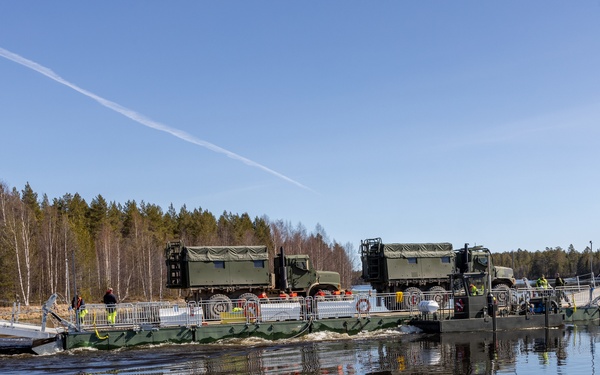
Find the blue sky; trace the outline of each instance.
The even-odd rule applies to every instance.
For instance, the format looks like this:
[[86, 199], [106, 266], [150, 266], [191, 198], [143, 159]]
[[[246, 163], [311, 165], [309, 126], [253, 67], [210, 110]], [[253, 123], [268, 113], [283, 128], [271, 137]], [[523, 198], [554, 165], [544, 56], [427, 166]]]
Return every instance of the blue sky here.
[[[358, 246], [363, 238], [381, 237], [386, 242], [441, 242], [482, 244], [496, 252], [573, 245], [581, 252], [591, 240], [600, 245], [599, 227], [600, 55], [600, 3], [596, 1], [468, 1], [317, 1], [295, 2], [267, 1], [131, 1], [120, 3], [0, 1], [0, 180], [21, 190], [28, 181], [36, 192], [55, 198], [77, 192], [89, 202], [98, 195], [121, 204], [131, 199], [159, 205], [206, 209], [219, 216], [223, 211], [303, 224], [310, 233], [319, 223], [331, 241]], [[54, 78], [41, 74], [31, 64], [51, 69]], [[7, 55], [27, 59], [19, 63]]]

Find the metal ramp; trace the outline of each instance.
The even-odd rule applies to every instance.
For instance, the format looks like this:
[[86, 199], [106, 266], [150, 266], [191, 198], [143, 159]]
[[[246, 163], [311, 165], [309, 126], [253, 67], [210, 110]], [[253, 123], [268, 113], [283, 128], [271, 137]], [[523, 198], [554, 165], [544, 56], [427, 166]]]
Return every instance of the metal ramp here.
[[54, 294], [42, 305], [42, 320], [41, 325], [30, 324], [26, 323], [20, 323], [13, 321], [0, 320], [0, 335], [4, 335], [17, 337], [39, 339], [49, 338], [54, 337], [58, 334], [63, 332], [63, 329], [52, 328], [46, 327], [47, 315], [49, 314], [53, 316], [63, 323], [69, 324], [50, 310], [56, 301], [58, 295]]
[[43, 327], [39, 325], [20, 323], [16, 323], [4, 320], [0, 320], [0, 335], [28, 338], [39, 339], [46, 338], [50, 338], [55, 336], [60, 333], [58, 329], [54, 328], [47, 328], [43, 329]]
[[41, 325], [29, 324], [12, 321], [0, 320], [0, 335], [11, 336], [7, 338], [0, 338], [0, 354], [16, 354], [25, 353], [42, 354], [51, 353], [63, 350], [62, 333], [65, 329], [46, 327], [47, 314], [52, 315], [64, 324], [63, 320], [50, 310], [58, 295], [54, 294], [42, 305], [43, 316]]

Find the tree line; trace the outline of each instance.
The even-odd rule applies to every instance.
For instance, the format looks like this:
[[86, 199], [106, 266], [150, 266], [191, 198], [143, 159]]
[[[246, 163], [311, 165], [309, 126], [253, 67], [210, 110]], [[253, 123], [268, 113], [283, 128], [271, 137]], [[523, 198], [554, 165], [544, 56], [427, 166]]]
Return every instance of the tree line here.
[[[340, 272], [343, 289], [361, 283], [357, 252], [351, 243], [341, 244], [329, 239], [323, 227], [318, 224], [311, 233], [300, 223], [294, 225], [282, 220], [270, 221], [267, 216], [250, 218], [248, 214], [235, 214], [225, 211], [218, 217], [209, 211], [198, 208], [190, 210], [185, 205], [177, 211], [171, 204], [165, 211], [157, 205], [142, 202], [128, 201], [123, 204], [106, 201], [100, 194], [88, 203], [78, 194], [68, 194], [51, 200], [44, 194], [40, 200], [28, 182], [23, 190], [11, 189], [0, 181], [0, 267], [0, 301], [19, 301], [27, 305], [44, 301], [53, 293], [57, 293], [65, 300], [69, 300], [75, 288], [90, 302], [99, 302], [106, 288], [111, 286], [122, 301], [149, 301], [183, 297], [180, 290], [166, 289], [165, 243], [172, 240], [179, 240], [188, 245], [267, 245], [271, 260], [281, 246], [288, 254], [309, 254], [315, 269]], [[532, 252], [525, 250], [493, 253], [494, 264], [513, 268], [517, 278], [527, 277], [533, 279], [543, 274], [551, 279], [557, 271], [564, 277], [590, 274], [593, 265], [600, 265], [600, 251], [592, 252], [591, 244], [580, 253], [571, 244], [567, 250], [558, 247]]]
[[342, 245], [335, 241], [330, 241], [323, 227], [317, 224], [315, 230], [310, 232], [301, 224], [294, 225], [283, 220], [271, 221], [265, 216], [252, 218], [246, 213], [240, 215], [224, 211], [219, 217], [200, 208], [190, 210], [185, 205], [177, 211], [171, 204], [165, 211], [158, 205], [142, 202], [128, 201], [124, 204], [109, 202], [99, 195], [88, 204], [79, 194], [68, 194], [51, 200], [44, 194], [41, 200], [28, 183], [21, 192], [0, 182], [0, 267], [0, 300], [9, 301], [17, 300], [26, 305], [43, 302], [55, 292], [67, 302], [76, 288], [88, 302], [100, 302], [107, 287], [112, 287], [121, 301], [147, 301], [180, 298], [182, 291], [165, 288], [166, 281], [165, 246], [168, 241], [179, 240], [190, 246], [251, 245], [267, 245], [271, 260], [281, 246], [287, 254], [308, 254], [315, 269], [340, 272], [343, 287], [350, 287], [356, 266], [353, 262], [355, 252], [351, 244]]
[[526, 277], [533, 281], [543, 275], [548, 279], [553, 279], [556, 273], [560, 273], [563, 278], [580, 276], [584, 279], [590, 279], [590, 274], [598, 275], [598, 269], [593, 269], [600, 264], [600, 251], [592, 251], [592, 242], [589, 246], [585, 246], [581, 252], [575, 249], [572, 243], [566, 250], [561, 247], [546, 247], [543, 251], [537, 250], [533, 252], [520, 249], [516, 251], [512, 251], [497, 253], [493, 253], [493, 264], [513, 268], [515, 276], [517, 279]]

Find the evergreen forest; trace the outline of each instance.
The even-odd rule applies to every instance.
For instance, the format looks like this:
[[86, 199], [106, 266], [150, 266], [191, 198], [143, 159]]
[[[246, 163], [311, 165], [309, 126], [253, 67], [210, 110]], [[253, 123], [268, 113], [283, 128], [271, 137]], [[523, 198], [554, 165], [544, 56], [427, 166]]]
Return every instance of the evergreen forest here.
[[[177, 210], [172, 204], [165, 210], [156, 205], [144, 202], [128, 201], [124, 203], [108, 202], [100, 195], [87, 202], [78, 194], [69, 194], [50, 200], [45, 194], [40, 198], [28, 183], [20, 192], [17, 188], [10, 188], [0, 181], [0, 266], [0, 301], [7, 303], [18, 301], [25, 305], [40, 304], [54, 293], [58, 293], [60, 302], [69, 301], [76, 286], [88, 303], [99, 303], [107, 287], [113, 287], [121, 302], [170, 300], [183, 297], [182, 290], [165, 289], [166, 271], [164, 250], [167, 241], [178, 240], [189, 246], [248, 245], [267, 245], [272, 256], [282, 246], [288, 254], [309, 254], [315, 269], [340, 272], [343, 289], [361, 283], [358, 246], [330, 241], [324, 229], [318, 223], [311, 233], [301, 223], [294, 225], [283, 220], [270, 221], [267, 216], [251, 218], [247, 213], [236, 214], [225, 211], [219, 216], [200, 208], [188, 209], [185, 205]], [[600, 251], [592, 252], [591, 244], [580, 253], [572, 245], [566, 250], [559, 247], [533, 251], [522, 250], [503, 252], [492, 249], [494, 265], [512, 267], [517, 278], [527, 277], [533, 279], [544, 273], [549, 279], [558, 271], [565, 277], [589, 274], [593, 266], [600, 264]]]

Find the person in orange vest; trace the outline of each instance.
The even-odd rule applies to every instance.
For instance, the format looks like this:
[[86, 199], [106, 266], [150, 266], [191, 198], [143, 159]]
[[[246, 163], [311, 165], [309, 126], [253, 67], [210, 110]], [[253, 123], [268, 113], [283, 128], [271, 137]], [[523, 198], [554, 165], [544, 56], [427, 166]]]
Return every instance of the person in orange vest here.
[[262, 291], [258, 296], [260, 299], [264, 299], [268, 298], [266, 293], [264, 292], [266, 291]]
[[320, 298], [324, 298], [325, 296], [325, 292], [324, 294], [323, 290], [319, 289], [317, 293], [316, 292], [315, 297]]

